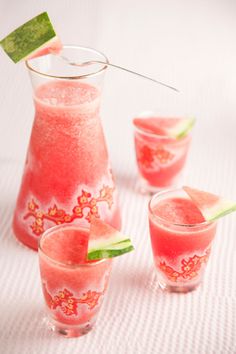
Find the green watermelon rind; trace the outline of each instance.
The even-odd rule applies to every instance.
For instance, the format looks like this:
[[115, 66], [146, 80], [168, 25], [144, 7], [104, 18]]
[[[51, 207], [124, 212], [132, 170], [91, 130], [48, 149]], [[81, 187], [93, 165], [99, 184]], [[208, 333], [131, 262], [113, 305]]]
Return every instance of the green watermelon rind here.
[[25, 59], [56, 37], [56, 34], [54, 30], [48, 15], [46, 11], [37, 16], [27, 22], [12, 32], [2, 40], [1, 39], [0, 44], [6, 53], [13, 61], [15, 63]]
[[[60, 40], [58, 36], [56, 36], [52, 38], [48, 41], [44, 43], [41, 47], [36, 49], [28, 55], [26, 57], [22, 58], [22, 62], [23, 60], [26, 61], [37, 57], [37, 53], [46, 48], [50, 48], [51, 49], [53, 43], [60, 42]], [[53, 54], [56, 52], [54, 51], [49, 52]]]
[[185, 137], [192, 129], [196, 121], [197, 120], [193, 117], [191, 118], [183, 118], [183, 119], [176, 127], [168, 129], [168, 134], [172, 137], [177, 139], [181, 139]]
[[236, 203], [234, 202], [223, 199], [220, 199], [218, 203], [211, 208], [207, 209], [200, 210], [204, 217], [206, 221], [214, 221], [221, 217], [222, 217], [232, 212], [236, 211]]
[[124, 254], [133, 251], [134, 249], [130, 239], [125, 239], [125, 240], [112, 244], [106, 246], [95, 249], [88, 248], [88, 252], [87, 259], [90, 260], [94, 260], [106, 258], [112, 258], [123, 255]]

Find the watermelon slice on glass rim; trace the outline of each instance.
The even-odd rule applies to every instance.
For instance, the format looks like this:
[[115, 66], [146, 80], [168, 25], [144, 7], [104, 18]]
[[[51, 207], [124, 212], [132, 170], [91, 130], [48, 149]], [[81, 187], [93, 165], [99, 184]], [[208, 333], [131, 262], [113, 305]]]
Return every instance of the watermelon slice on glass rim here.
[[132, 244], [130, 239], [114, 228], [101, 220], [96, 218], [92, 218], [90, 226], [90, 232], [88, 246], [88, 251], [87, 260], [93, 260], [105, 258], [111, 258], [122, 255], [135, 249]]
[[133, 119], [133, 123], [135, 127], [146, 133], [151, 134], [157, 135], [164, 136], [175, 139], [180, 139], [186, 136], [191, 130], [195, 123], [195, 118], [167, 117], [158, 117], [153, 114], [149, 113], [151, 115], [145, 115]]
[[188, 195], [192, 200], [194, 203], [198, 208], [205, 219], [207, 221], [213, 221], [230, 213], [234, 211], [236, 211], [236, 202], [231, 201], [208, 192], [203, 191], [196, 189], [191, 188], [187, 186], [184, 186], [183, 189]]
[[58, 54], [62, 48], [62, 45], [53, 27], [47, 12], [43, 12], [16, 29], [3, 39], [0, 42], [0, 44], [5, 52], [12, 60], [15, 63], [20, 62], [19, 61], [31, 59], [40, 56], [48, 54]]

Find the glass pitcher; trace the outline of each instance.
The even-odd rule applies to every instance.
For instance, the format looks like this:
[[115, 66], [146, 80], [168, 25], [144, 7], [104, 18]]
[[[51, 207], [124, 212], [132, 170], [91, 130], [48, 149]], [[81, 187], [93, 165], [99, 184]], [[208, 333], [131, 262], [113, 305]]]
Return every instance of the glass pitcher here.
[[74, 223], [87, 227], [92, 217], [100, 218], [119, 230], [121, 222], [117, 201], [117, 193], [109, 161], [107, 149], [100, 118], [100, 107], [103, 79], [107, 66], [102, 64], [94, 64], [90, 66], [80, 67], [69, 65], [62, 56], [66, 57], [72, 62], [80, 62], [92, 60], [99, 60], [107, 62], [107, 58], [101, 53], [89, 48], [74, 46], [64, 46], [61, 56], [49, 55], [30, 60], [26, 64], [29, 71], [34, 91], [35, 117], [32, 130], [20, 189], [16, 205], [13, 222], [13, 231], [18, 240], [34, 249], [38, 249], [38, 239], [45, 230], [53, 226], [65, 223]]

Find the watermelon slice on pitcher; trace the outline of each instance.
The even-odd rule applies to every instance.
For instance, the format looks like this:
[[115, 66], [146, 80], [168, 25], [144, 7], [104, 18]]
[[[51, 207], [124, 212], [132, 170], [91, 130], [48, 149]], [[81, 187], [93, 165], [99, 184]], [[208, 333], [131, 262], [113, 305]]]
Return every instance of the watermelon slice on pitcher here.
[[60, 52], [62, 45], [59, 39], [56, 34], [49, 17], [46, 11], [35, 17], [16, 29], [3, 39], [0, 42], [0, 44], [8, 56], [16, 63], [22, 60], [26, 60], [51, 53], [52, 54], [56, 54]]
[[195, 122], [195, 118], [182, 118], [156, 117], [152, 115], [151, 116], [141, 117], [135, 118], [133, 121], [134, 125], [139, 129], [145, 132], [158, 135], [165, 136], [176, 139], [180, 139], [187, 135], [192, 128]]
[[90, 229], [90, 233], [88, 247], [88, 251], [87, 260], [93, 260], [105, 258], [111, 258], [122, 255], [135, 249], [134, 248], [129, 238], [101, 220], [96, 218], [91, 220]]
[[183, 188], [186, 193], [187, 193], [194, 203], [198, 208], [202, 214], [206, 221], [213, 221], [230, 213], [234, 211], [236, 211], [236, 202], [230, 201], [221, 197], [215, 195], [211, 193], [195, 189], [185, 186]]

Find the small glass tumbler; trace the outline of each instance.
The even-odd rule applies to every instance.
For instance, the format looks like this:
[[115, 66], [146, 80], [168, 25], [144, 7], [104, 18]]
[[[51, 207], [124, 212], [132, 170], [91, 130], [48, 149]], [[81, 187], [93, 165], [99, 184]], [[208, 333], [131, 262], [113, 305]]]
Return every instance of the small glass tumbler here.
[[136, 158], [141, 181], [140, 180], [141, 191], [153, 194], [165, 188], [176, 187], [179, 182], [181, 174], [185, 165], [186, 160], [191, 140], [191, 132], [182, 138], [178, 139], [172, 138], [154, 133], [148, 132], [134, 124], [134, 135]]
[[46, 303], [47, 315], [46, 321], [50, 329], [67, 337], [78, 337], [87, 333], [93, 328], [107, 288], [112, 264], [111, 259], [104, 259], [96, 261], [85, 261], [86, 257], [89, 230], [75, 225], [58, 225], [47, 230], [41, 237], [39, 243], [39, 260], [42, 286], [44, 297]]
[[[191, 291], [197, 288], [202, 281], [211, 250], [211, 246], [216, 232], [216, 222], [208, 222], [204, 221], [198, 223], [184, 224], [169, 222], [168, 219], [173, 220], [173, 215], [176, 211], [170, 206], [173, 199], [176, 203], [176, 198], [179, 198], [183, 213], [186, 207], [189, 216], [193, 211], [189, 210], [192, 202], [182, 189], [176, 189], [159, 192], [152, 197], [149, 203], [149, 221], [150, 233], [154, 262], [157, 274], [158, 283], [162, 289], [172, 292], [178, 292], [183, 293]], [[164, 203], [168, 204], [168, 212], [163, 216], [163, 211], [160, 213], [160, 204]]]

